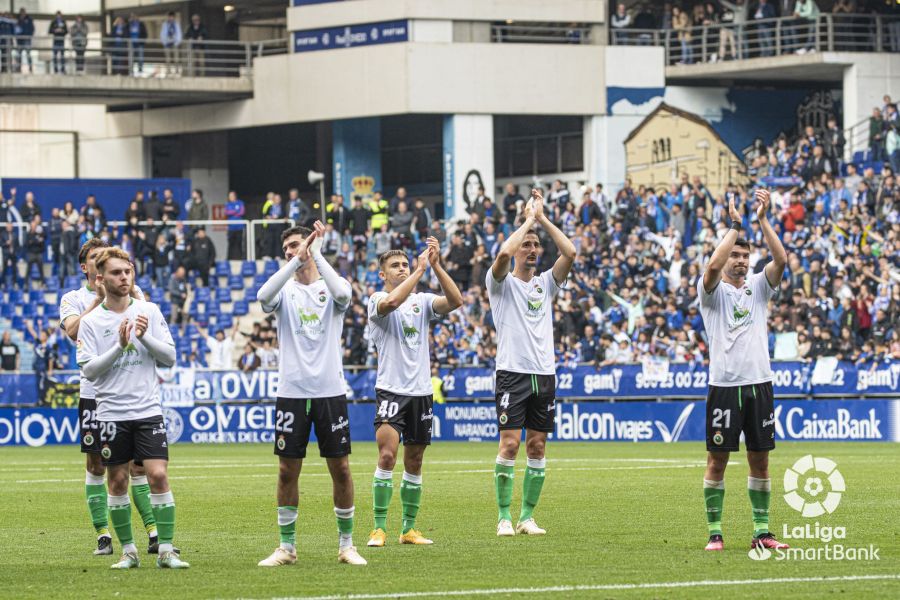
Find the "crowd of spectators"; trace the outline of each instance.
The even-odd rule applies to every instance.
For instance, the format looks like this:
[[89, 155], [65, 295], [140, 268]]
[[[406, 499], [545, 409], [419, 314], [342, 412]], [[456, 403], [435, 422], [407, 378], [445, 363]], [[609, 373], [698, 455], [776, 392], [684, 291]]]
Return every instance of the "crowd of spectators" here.
[[[781, 35], [781, 52], [802, 54], [816, 51], [817, 39], [825, 40], [824, 30], [815, 25], [823, 13], [832, 15], [835, 50], [871, 51], [879, 47], [878, 34], [869, 15], [894, 15], [884, 22], [882, 49], [900, 53], [900, 5], [872, 0], [716, 0], [711, 1], [659, 2], [640, 1], [629, 6], [622, 2], [614, 3], [610, 23], [613, 44], [654, 45], [654, 31], [670, 31], [670, 50], [678, 64], [689, 64], [702, 60], [715, 61], [775, 55], [776, 49], [776, 31]], [[785, 19], [776, 30], [775, 18]]]
[[[186, 67], [190, 76], [205, 76], [208, 32], [199, 15], [193, 14], [189, 22], [183, 29], [174, 12], [169, 12], [160, 26], [158, 39], [150, 41], [146, 24], [133, 12], [127, 19], [120, 15], [112, 19], [109, 31], [103, 32], [104, 41], [102, 45], [110, 60], [111, 73], [118, 75], [144, 76], [145, 57], [150, 47], [155, 60], [162, 63], [158, 76], [180, 76]], [[80, 14], [70, 21], [58, 10], [50, 22], [45, 36], [50, 37], [51, 63], [47, 70], [55, 74], [84, 74], [86, 70], [85, 55], [88, 49], [89, 25]], [[46, 48], [34, 45], [35, 25], [26, 8], [22, 7], [17, 15], [0, 11], [0, 72], [34, 73], [34, 51]], [[74, 62], [70, 63], [66, 39], [74, 57]], [[186, 51], [191, 55], [188, 61]]]
[[[730, 226], [727, 203], [734, 200], [752, 248], [750, 269], [759, 273], [771, 258], [755, 216], [753, 187], [766, 184], [772, 190], [772, 222], [790, 257], [778, 297], [771, 303], [770, 352], [774, 358], [808, 360], [830, 355], [868, 365], [900, 358], [900, 189], [891, 161], [873, 161], [864, 170], [842, 162], [844, 142], [833, 118], [825, 131], [806, 130], [796, 138], [781, 136], [767, 144], [759, 142], [748, 163], [749, 183], [712, 191], [700, 177], [684, 174], [664, 190], [628, 183], [611, 195], [601, 185], [576, 187], [557, 180], [544, 192], [546, 209], [579, 250], [568, 286], [555, 299], [555, 341], [560, 364], [591, 363], [601, 365], [656, 359], [700, 364], [707, 359], [708, 345], [698, 307], [697, 282], [715, 246]], [[349, 207], [337, 194], [326, 204], [326, 231], [322, 253], [352, 285], [354, 300], [346, 314], [343, 338], [345, 365], [373, 365], [376, 358], [365, 331], [367, 299], [382, 286], [375, 257], [393, 247], [417, 253], [429, 234], [440, 240], [445, 267], [464, 293], [463, 306], [433, 325], [432, 360], [443, 365], [493, 367], [497, 341], [483, 280], [498, 250], [513, 229], [529, 191], [510, 183], [496, 202], [482, 192], [471, 204], [466, 218], [444, 222], [433, 217], [425, 202], [400, 188], [390, 197], [355, 198]], [[0, 236], [7, 286], [19, 285], [13, 273], [17, 261], [39, 264], [50, 246], [61, 274], [70, 272], [73, 249], [94, 234], [120, 245], [133, 256], [137, 272], [155, 279], [155, 286], [164, 288], [173, 307], [171, 325], [182, 330], [194, 323], [184, 307], [194, 287], [208, 285], [216, 251], [203, 227], [186, 227], [177, 219], [209, 216], [201, 190], [195, 190], [185, 208], [166, 190], [162, 198], [137, 196], [127, 210], [125, 228], [108, 227], [104, 209], [90, 196], [81, 208], [53, 209], [46, 224], [36, 199], [28, 192], [21, 206], [13, 196], [0, 202], [0, 222], [12, 215], [30, 224], [22, 239], [9, 224]], [[193, 354], [182, 355], [180, 364], [249, 370], [276, 367], [278, 350], [272, 318], [223, 331], [206, 331]], [[273, 192], [261, 209], [265, 218], [289, 217], [307, 225], [318, 217], [293, 189], [286, 204]], [[282, 224], [275, 221], [259, 240], [262, 256], [278, 256]], [[555, 260], [558, 250], [541, 231], [544, 252], [540, 262], [542, 270]], [[887, 97], [883, 130], [895, 137], [896, 109]], [[239, 236], [229, 236], [229, 257], [244, 258]], [[244, 204], [232, 192], [228, 204], [233, 215], [245, 216]], [[437, 288], [434, 278], [422, 285]], [[896, 144], [887, 149], [895, 157]]]

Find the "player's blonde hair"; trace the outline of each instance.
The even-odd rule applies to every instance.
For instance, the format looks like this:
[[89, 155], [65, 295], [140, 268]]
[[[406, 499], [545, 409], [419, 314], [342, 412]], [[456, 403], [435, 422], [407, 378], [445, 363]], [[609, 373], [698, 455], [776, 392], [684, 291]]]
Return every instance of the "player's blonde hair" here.
[[95, 262], [97, 270], [101, 273], [104, 272], [107, 261], [114, 258], [123, 260], [131, 264], [131, 258], [129, 254], [120, 248], [115, 247], [111, 247], [103, 250], [97, 258]]

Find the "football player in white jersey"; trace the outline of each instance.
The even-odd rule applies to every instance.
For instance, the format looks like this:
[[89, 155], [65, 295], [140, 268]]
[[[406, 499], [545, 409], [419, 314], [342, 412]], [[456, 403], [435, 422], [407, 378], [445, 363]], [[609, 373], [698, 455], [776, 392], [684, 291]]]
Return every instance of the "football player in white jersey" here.
[[[516, 534], [541, 535], [546, 532], [535, 523], [533, 512], [539, 498], [545, 477], [545, 448], [548, 433], [553, 431], [555, 418], [555, 362], [552, 307], [554, 297], [565, 283], [576, 256], [576, 246], [545, 215], [541, 193], [535, 189], [524, 210], [524, 222], [502, 245], [492, 266], [486, 275], [486, 284], [498, 339], [496, 368], [495, 397], [500, 433], [499, 451], [495, 463], [495, 491], [498, 508], [497, 536], [512, 536]], [[512, 526], [510, 508], [513, 492], [514, 469], [523, 427], [526, 431], [527, 464], [524, 477], [522, 506], [516, 527]], [[551, 268], [537, 276], [536, 271], [542, 248], [535, 225], [542, 227], [559, 249], [559, 257]]]
[[[105, 469], [100, 455], [101, 449], [98, 423], [96, 419], [96, 402], [93, 385], [82, 375], [80, 381], [80, 395], [78, 413], [81, 444], [81, 452], [86, 454], [85, 494], [91, 519], [97, 535], [97, 548], [94, 555], [108, 555], [113, 553], [112, 542], [108, 526], [107, 493], [104, 481]], [[60, 326], [72, 341], [77, 339], [81, 319], [100, 306], [105, 299], [104, 285], [95, 286], [97, 280], [96, 257], [110, 245], [98, 238], [93, 238], [84, 243], [79, 252], [79, 262], [85, 277], [84, 287], [63, 294], [60, 303]], [[150, 488], [143, 468], [138, 462], [131, 466], [131, 490], [134, 503], [137, 508], [149, 537], [148, 553], [158, 553], [157, 529], [150, 501]], [[130, 295], [143, 301], [144, 297], [139, 287], [134, 286]]]
[[[407, 254], [401, 250], [389, 250], [379, 257], [380, 277], [384, 282], [384, 290], [371, 295], [368, 305], [368, 338], [374, 341], [378, 355], [378, 367], [376, 383], [376, 406], [374, 422], [379, 455], [373, 481], [374, 528], [367, 546], [383, 547], [386, 540], [386, 520], [393, 489], [392, 476], [401, 437], [404, 445], [404, 470], [401, 481], [402, 525], [399, 543], [423, 545], [432, 544], [414, 527], [422, 492], [422, 462], [425, 449], [431, 442], [433, 412], [429, 335], [431, 321], [456, 309], [462, 304], [462, 294], [440, 262], [439, 242], [431, 236], [427, 241], [427, 247], [418, 258], [415, 269], [411, 271]], [[414, 291], [430, 263], [445, 296]]]
[[288, 262], [259, 289], [257, 296], [265, 312], [276, 312], [280, 353], [278, 395], [276, 402], [275, 454], [279, 456], [279, 471], [277, 493], [280, 544], [271, 555], [257, 564], [268, 567], [294, 564], [297, 559], [295, 544], [299, 494], [298, 480], [313, 424], [316, 432], [320, 454], [326, 461], [333, 483], [334, 510], [339, 532], [339, 562], [355, 565], [367, 564], [352, 544], [354, 492], [349, 463], [351, 447], [341, 343], [344, 314], [349, 307], [352, 296], [351, 284], [341, 277], [323, 257], [320, 250], [325, 229], [321, 222], [316, 222], [314, 231], [301, 227], [293, 227], [282, 232], [282, 248]]
[[772, 259], [761, 272], [749, 275], [750, 243], [741, 237], [742, 221], [732, 198], [729, 202], [729, 214], [733, 224], [713, 253], [705, 271], [697, 284], [701, 313], [709, 339], [710, 372], [706, 414], [707, 465], [703, 484], [709, 535], [706, 551], [718, 551], [724, 548], [721, 523], [724, 497], [724, 474], [731, 452], [738, 451], [740, 436], [744, 432], [749, 466], [748, 487], [754, 531], [751, 547], [788, 548], [770, 533], [768, 528], [771, 485], [768, 469], [768, 454], [775, 446], [774, 397], [768, 347], [768, 301], [777, 295], [788, 255], [767, 217], [771, 197], [767, 190], [757, 190], [755, 196], [758, 203], [756, 214]]
[[106, 248], [95, 260], [98, 275], [94, 288], [104, 287], [106, 297], [100, 306], [81, 318], [76, 346], [78, 362], [86, 379], [92, 383], [96, 394], [101, 456], [108, 473], [110, 521], [123, 548], [122, 558], [111, 566], [115, 569], [137, 568], [140, 562], [133, 539], [128, 491], [129, 465], [134, 459], [142, 462], [150, 485], [150, 500], [159, 536], [157, 567], [179, 569], [190, 566], [174, 552], [175, 506], [167, 475], [168, 451], [165, 425], [162, 414], [157, 363], [167, 368], [175, 363], [175, 347], [167, 324], [157, 305], [131, 297], [134, 271], [129, 255], [119, 248]]

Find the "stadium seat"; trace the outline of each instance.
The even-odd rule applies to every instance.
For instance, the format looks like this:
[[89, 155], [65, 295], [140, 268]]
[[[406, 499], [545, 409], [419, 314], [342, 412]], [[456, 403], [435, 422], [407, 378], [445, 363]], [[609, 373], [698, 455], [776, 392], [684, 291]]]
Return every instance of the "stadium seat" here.
[[220, 305], [214, 302], [205, 305], [206, 312], [207, 316], [217, 316], [221, 313], [220, 309]]
[[249, 306], [247, 300], [238, 300], [234, 302], [233, 311], [234, 316], [243, 316], [249, 313]]
[[12, 318], [15, 312], [14, 308], [15, 308], [13, 304], [8, 302], [3, 302], [0, 306], [0, 317], [5, 318]]
[[253, 283], [256, 288], [262, 287], [268, 279], [268, 278], [265, 274], [255, 275]]
[[232, 297], [230, 288], [216, 288], [215, 298], [216, 302], [221, 303], [225, 303], [232, 302]]
[[274, 260], [267, 260], [264, 264], [264, 268], [263, 273], [267, 279], [277, 272], [279, 268], [278, 262]]
[[24, 303], [20, 306], [22, 306], [22, 318], [31, 318], [36, 317], [37, 313], [35, 305], [30, 303]]
[[38, 268], [36, 264], [31, 264], [29, 275], [29, 279], [34, 280], [42, 280], [43, 276]]
[[256, 267], [256, 262], [247, 260], [242, 263], [241, 271], [241, 275], [245, 277], [255, 276], [257, 274]]
[[136, 282], [139, 287], [143, 290], [147, 290], [152, 288], [152, 283], [150, 277], [146, 275], [142, 275], [144, 276], [139, 277]]
[[28, 302], [34, 304], [40, 304], [44, 302], [44, 296], [43, 291], [37, 290], [31, 290], [28, 295]]
[[232, 290], [238, 290], [243, 289], [244, 285], [243, 278], [241, 275], [231, 275], [228, 279], [228, 287]]
[[24, 304], [24, 292], [19, 289], [15, 289], [10, 291], [10, 295], [9, 302], [14, 305]]
[[218, 277], [224, 277], [231, 276], [231, 271], [229, 262], [224, 260], [216, 261], [215, 268], [215, 275]]
[[259, 288], [258, 286], [252, 285], [250, 287], [246, 288], [244, 296], [244, 300], [247, 302], [256, 302], [258, 298], [256, 298]]
[[166, 319], [170, 318], [172, 307], [171, 302], [167, 300], [163, 300], [159, 302], [159, 306], [160, 310]]
[[75, 275], [70, 275], [72, 276], [67, 276], [64, 283], [64, 287], [67, 289], [77, 289], [81, 287], [82, 283], [82, 277]]
[[24, 331], [25, 329], [24, 323], [25, 321], [23, 317], [19, 315], [13, 315], [11, 318], [11, 329], [19, 331]]
[[45, 286], [48, 292], [58, 292], [60, 288], [59, 283], [58, 277], [53, 276], [45, 278]]
[[185, 336], [191, 339], [195, 339], [200, 336], [200, 332], [198, 328], [195, 324], [191, 323], [192, 324], [188, 324], [185, 330]]
[[150, 290], [150, 301], [157, 304], [161, 303], [164, 299], [165, 291], [161, 288], [155, 287]]
[[58, 319], [60, 316], [59, 305], [55, 303], [46, 303], [44, 307], [43, 313], [45, 317], [53, 319]]
[[217, 321], [217, 327], [227, 329], [233, 327], [233, 319], [231, 315], [226, 313], [221, 315], [220, 316]]
[[195, 298], [197, 302], [209, 302], [211, 298], [210, 291], [209, 287], [197, 287], [195, 290]]

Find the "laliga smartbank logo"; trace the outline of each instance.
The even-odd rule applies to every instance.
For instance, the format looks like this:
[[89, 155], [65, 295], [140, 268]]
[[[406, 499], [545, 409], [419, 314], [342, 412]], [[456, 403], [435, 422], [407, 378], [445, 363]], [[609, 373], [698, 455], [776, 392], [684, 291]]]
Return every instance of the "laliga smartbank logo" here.
[[[793, 547], [770, 549], [756, 544], [747, 554], [752, 560], [762, 561], [774, 557], [776, 561], [788, 560], [797, 561], [839, 561], [880, 560], [879, 548], [871, 544], [865, 547], [850, 546], [843, 542], [847, 537], [847, 528], [839, 525], [823, 525], [818, 520], [791, 527], [785, 522], [780, 540], [788, 543]], [[783, 481], [785, 502], [805, 519], [812, 519], [834, 513], [840, 504], [846, 488], [846, 483], [835, 462], [829, 458], [807, 455], [802, 457], [786, 470]], [[821, 545], [798, 546], [796, 545], [816, 542]], [[793, 540], [806, 540], [799, 542]]]

